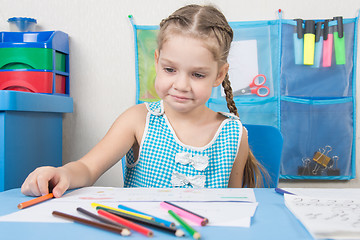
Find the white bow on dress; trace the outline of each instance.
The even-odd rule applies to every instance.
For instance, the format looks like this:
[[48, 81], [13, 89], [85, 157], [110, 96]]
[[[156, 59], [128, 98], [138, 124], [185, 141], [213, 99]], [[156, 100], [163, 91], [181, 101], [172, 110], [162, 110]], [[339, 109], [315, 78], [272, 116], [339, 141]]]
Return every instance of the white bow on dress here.
[[173, 174], [171, 178], [171, 182], [173, 186], [183, 186], [189, 184], [190, 184], [195, 188], [203, 188], [205, 184], [206, 178], [206, 176], [204, 175], [187, 176], [184, 174], [179, 173], [177, 172], [173, 172]]
[[206, 156], [200, 155], [194, 155], [193, 157], [190, 153], [184, 152], [180, 152], [182, 153], [177, 153], [175, 157], [175, 163], [179, 163], [184, 165], [188, 164], [192, 165], [195, 169], [201, 171], [205, 169], [208, 166], [209, 162], [209, 157], [205, 155]]

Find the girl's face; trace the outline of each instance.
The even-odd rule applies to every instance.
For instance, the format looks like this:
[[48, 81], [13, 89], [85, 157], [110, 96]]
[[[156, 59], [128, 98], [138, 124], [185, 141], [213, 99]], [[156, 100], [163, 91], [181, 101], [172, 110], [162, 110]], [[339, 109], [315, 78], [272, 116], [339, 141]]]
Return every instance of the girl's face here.
[[178, 34], [169, 38], [163, 45], [160, 53], [157, 49], [155, 53], [156, 75], [155, 88], [157, 93], [162, 100], [171, 108], [179, 112], [188, 112], [199, 107], [203, 107], [211, 95], [212, 88], [219, 86], [222, 82], [228, 70], [228, 64], [224, 64], [220, 69], [212, 54], [205, 46], [202, 40]]

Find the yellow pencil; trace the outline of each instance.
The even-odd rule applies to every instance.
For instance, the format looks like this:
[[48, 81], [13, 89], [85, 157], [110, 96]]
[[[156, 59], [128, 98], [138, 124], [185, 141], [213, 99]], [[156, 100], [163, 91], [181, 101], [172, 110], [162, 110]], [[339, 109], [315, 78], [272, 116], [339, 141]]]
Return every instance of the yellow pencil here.
[[101, 207], [113, 210], [119, 212], [124, 213], [138, 217], [149, 220], [154, 220], [154, 218], [152, 217], [137, 213], [136, 213], [129, 211], [124, 210], [117, 208], [115, 208], [108, 206], [96, 203], [92, 203], [91, 206], [95, 208], [97, 207]]

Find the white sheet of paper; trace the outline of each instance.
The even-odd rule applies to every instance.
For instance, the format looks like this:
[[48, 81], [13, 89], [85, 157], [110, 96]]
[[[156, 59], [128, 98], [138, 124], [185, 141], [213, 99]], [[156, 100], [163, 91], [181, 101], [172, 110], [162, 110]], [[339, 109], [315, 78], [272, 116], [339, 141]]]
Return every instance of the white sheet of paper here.
[[324, 198], [335, 198], [333, 197], [339, 198], [350, 199], [348, 198], [360, 199], [360, 188], [343, 188], [339, 189], [333, 188], [281, 188], [289, 192], [296, 194], [296, 195], [305, 196]]
[[[257, 40], [245, 40], [241, 41], [236, 41], [232, 42], [228, 58], [229, 68], [229, 80], [230, 80], [233, 92], [248, 86], [256, 75], [258, 75], [258, 61], [257, 44]], [[223, 89], [222, 91], [222, 96], [225, 96]]]
[[237, 201], [256, 202], [255, 195], [253, 189], [245, 188], [208, 189], [180, 188], [123, 188], [101, 187], [86, 187], [74, 191], [58, 199], [60, 201], [96, 200], [107, 201], [139, 201], [143, 202], [148, 201], [174, 201], [178, 202], [207, 201], [219, 201], [223, 202], [232, 201]]
[[[191, 210], [203, 216], [206, 216], [210, 221], [208, 225], [213, 226], [227, 226], [250, 227], [251, 222], [251, 218], [254, 214], [258, 203], [230, 202], [182, 202], [181, 207]], [[52, 216], [52, 211], [58, 211], [81, 217], [86, 218], [88, 217], [76, 211], [76, 207], [81, 207], [96, 214], [96, 210], [90, 206], [93, 201], [77, 201], [73, 202], [55, 201], [58, 199], [53, 199], [35, 206], [25, 209], [0, 217], [0, 221], [13, 222], [69, 222], [65, 219]], [[97, 203], [116, 208], [120, 204], [124, 205], [142, 212], [147, 213], [160, 218], [175, 222], [173, 218], [167, 213], [167, 210], [160, 207], [160, 202], [107, 202], [95, 201]], [[188, 221], [189, 224], [194, 225], [191, 221]]]
[[330, 198], [322, 198], [306, 196], [302, 196], [285, 194], [284, 197], [286, 206], [303, 224], [315, 238], [320, 239], [360, 239], [360, 199], [346, 199], [334, 197]]
[[[96, 213], [90, 204], [94, 202], [116, 208], [120, 204], [124, 205], [142, 212], [174, 222], [172, 218], [165, 209], [160, 207], [160, 202], [164, 200], [175, 202], [182, 207], [190, 210], [208, 218], [210, 226], [227, 226], [250, 227], [251, 223], [251, 218], [254, 214], [258, 204], [255, 199], [255, 196], [252, 189], [204, 189], [200, 190], [192, 189], [152, 189], [146, 188], [142, 189], [136, 188], [129, 189], [125, 188], [93, 187], [89, 187], [76, 190], [57, 199], [52, 199], [37, 205], [6, 215], [0, 217], [0, 221], [15, 222], [69, 222], [66, 220], [52, 216], [52, 211], [58, 211], [81, 217], [87, 217], [76, 211], [77, 206]], [[241, 202], [244, 198], [248, 200], [253, 200], [250, 202]], [[181, 199], [181, 201], [176, 201], [176, 199]], [[194, 224], [189, 221], [189, 224]]]

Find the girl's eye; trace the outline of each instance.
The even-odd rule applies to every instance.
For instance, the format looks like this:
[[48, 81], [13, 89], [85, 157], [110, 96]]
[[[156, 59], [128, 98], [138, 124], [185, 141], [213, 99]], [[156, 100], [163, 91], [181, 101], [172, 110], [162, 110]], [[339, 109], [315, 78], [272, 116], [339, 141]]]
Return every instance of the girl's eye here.
[[196, 78], [204, 78], [205, 76], [205, 75], [198, 73], [193, 73], [193, 76]]
[[164, 71], [168, 73], [172, 73], [176, 71], [172, 68], [166, 67], [168, 68], [164, 68]]

